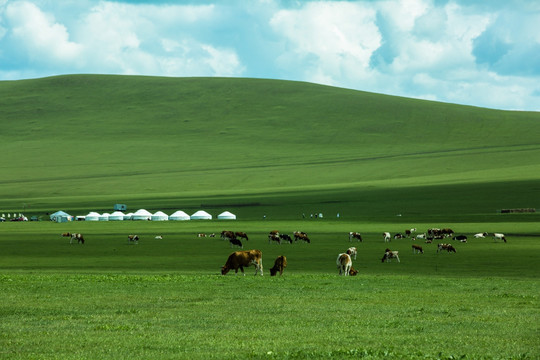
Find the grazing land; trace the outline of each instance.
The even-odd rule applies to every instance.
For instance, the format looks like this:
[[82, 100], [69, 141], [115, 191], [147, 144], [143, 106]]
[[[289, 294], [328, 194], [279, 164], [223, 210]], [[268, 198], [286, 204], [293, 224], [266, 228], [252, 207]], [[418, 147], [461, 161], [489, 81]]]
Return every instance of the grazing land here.
[[[394, 97], [296, 82], [248, 79], [169, 78], [78, 75], [0, 83], [0, 200], [0, 213], [23, 213], [44, 221], [0, 223], [0, 359], [225, 359], [410, 358], [535, 359], [539, 357], [540, 217], [538, 213], [501, 213], [502, 209], [540, 209], [540, 113], [500, 111]], [[226, 209], [238, 215], [238, 221], [136, 222], [89, 222], [51, 223], [46, 215], [61, 209], [73, 215], [84, 215], [90, 211], [111, 212], [114, 203], [126, 203], [130, 212], [138, 209], [194, 212], [202, 208], [215, 216]], [[219, 273], [232, 249], [218, 234], [228, 229], [249, 233], [243, 248], [262, 250], [265, 276], [253, 276], [254, 267], [246, 268], [246, 276]], [[383, 243], [382, 233], [417, 228], [419, 234], [433, 227], [448, 227], [469, 237], [467, 243], [446, 239], [429, 244], [408, 238]], [[358, 246], [358, 256], [352, 266], [360, 272], [356, 277], [338, 277], [335, 259], [351, 245]], [[312, 243], [268, 244], [267, 233], [275, 229], [288, 234], [298, 230], [308, 232]], [[286, 255], [289, 263], [282, 277], [269, 277], [269, 269], [278, 255]], [[473, 238], [473, 233], [505, 233], [509, 242]], [[380, 262], [386, 247], [399, 251], [401, 262]], [[70, 245], [63, 232], [83, 233], [87, 243]], [[437, 253], [437, 242], [452, 242], [457, 253]], [[349, 243], [348, 231], [362, 232], [363, 242]], [[141, 236], [138, 244], [127, 243], [129, 233]], [[411, 244], [423, 245], [424, 254], [413, 254]], [[216, 238], [197, 238], [197, 233], [216, 233]], [[323, 219], [310, 217], [323, 212]]]

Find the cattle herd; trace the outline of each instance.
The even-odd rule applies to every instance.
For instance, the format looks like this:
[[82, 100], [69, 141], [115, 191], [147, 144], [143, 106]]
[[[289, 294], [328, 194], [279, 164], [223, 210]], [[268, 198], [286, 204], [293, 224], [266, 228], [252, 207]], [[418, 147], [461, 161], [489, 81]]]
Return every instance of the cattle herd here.
[[[415, 241], [422, 240], [428, 245], [435, 240], [451, 239], [463, 243], [467, 242], [467, 235], [456, 235], [452, 229], [446, 228], [431, 228], [423, 233], [417, 233], [416, 227], [393, 235], [388, 232], [382, 232], [383, 243], [390, 242], [394, 239], [410, 239], [415, 242], [411, 245], [413, 254], [424, 254], [424, 248]], [[252, 250], [241, 250], [231, 253], [221, 270], [221, 274], [225, 275], [233, 269], [237, 275], [239, 269], [245, 276], [244, 267], [255, 266], [255, 274], [263, 275], [262, 251], [254, 249]], [[358, 251], [357, 247], [349, 247], [345, 252], [339, 253], [336, 262], [339, 275], [348, 276], [355, 276], [358, 272], [352, 265], [352, 259], [356, 260]], [[268, 233], [268, 243], [276, 243], [280, 245], [284, 243], [292, 244], [299, 241], [307, 243], [312, 243], [306, 232], [294, 231], [292, 236], [281, 233], [277, 230], [273, 230]], [[249, 241], [248, 235], [244, 232], [238, 232], [225, 230], [220, 233], [221, 239], [229, 242], [231, 247], [235, 246], [243, 249], [242, 240]], [[287, 259], [283, 254], [276, 258], [273, 266], [270, 270], [271, 276], [278, 274], [282, 275], [287, 265]], [[386, 248], [381, 259], [382, 263], [394, 261], [400, 262], [398, 251]], [[70, 238], [70, 243], [84, 244], [85, 240], [83, 234], [64, 232], [61, 236]], [[456, 248], [450, 243], [438, 242], [436, 252], [457, 253]], [[349, 232], [348, 236], [349, 242], [364, 242], [360, 232]], [[507, 242], [505, 235], [501, 233], [492, 233], [493, 240]], [[131, 234], [127, 236], [128, 243], [138, 244], [139, 236]], [[474, 238], [485, 238], [489, 236], [487, 232], [475, 233]], [[214, 233], [210, 234], [198, 233], [197, 237], [215, 237]], [[160, 240], [164, 236], [158, 235], [153, 238]]]

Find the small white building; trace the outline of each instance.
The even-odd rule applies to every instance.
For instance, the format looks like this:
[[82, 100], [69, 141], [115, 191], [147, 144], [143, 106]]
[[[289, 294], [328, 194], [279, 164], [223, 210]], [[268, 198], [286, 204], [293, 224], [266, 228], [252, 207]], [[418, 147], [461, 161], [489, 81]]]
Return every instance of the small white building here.
[[151, 220], [152, 214], [146, 210], [144, 209], [139, 209], [132, 215], [131, 220]]
[[95, 212], [89, 212], [85, 217], [85, 221], [99, 221], [100, 215], [99, 213]]
[[184, 211], [178, 210], [169, 216], [169, 220], [179, 221], [183, 221], [190, 220], [190, 216], [186, 213]]
[[108, 220], [111, 221], [123, 221], [124, 219], [125, 214], [123, 212], [119, 211], [115, 211], [109, 215]]
[[199, 210], [190, 216], [190, 219], [193, 220], [211, 220], [212, 218], [212, 216], [208, 213], [202, 210]]
[[157, 212], [151, 216], [151, 220], [154, 221], [165, 221], [169, 220], [169, 216], [163, 212], [161, 211], [159, 211]]
[[217, 218], [221, 220], [236, 220], [236, 215], [228, 211], [222, 212], [224, 213], [219, 214]]

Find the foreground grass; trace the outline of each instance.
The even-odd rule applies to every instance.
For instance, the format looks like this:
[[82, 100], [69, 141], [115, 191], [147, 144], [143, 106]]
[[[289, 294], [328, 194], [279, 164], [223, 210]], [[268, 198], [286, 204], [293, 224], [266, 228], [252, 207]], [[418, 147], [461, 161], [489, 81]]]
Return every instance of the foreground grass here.
[[[412, 255], [410, 239], [384, 244], [379, 237], [382, 230], [399, 231], [404, 224], [363, 224], [333, 221], [209, 222], [171, 223], [128, 222], [124, 223], [3, 223], [0, 227], [0, 358], [11, 359], [220, 359], [407, 358], [536, 359], [540, 354], [538, 336], [540, 269], [536, 260], [540, 245], [534, 222], [447, 224], [461, 233], [471, 234], [480, 229], [503, 231], [509, 234], [508, 244], [486, 239], [470, 239], [467, 244], [455, 243], [457, 254], [436, 253], [435, 245], [424, 244], [425, 255]], [[250, 267], [246, 276], [217, 275], [232, 248], [219, 238], [196, 238], [196, 232], [218, 232], [225, 227], [249, 232], [250, 238], [245, 247], [262, 249], [266, 275], [254, 277]], [[366, 241], [357, 244], [360, 256], [353, 263], [360, 276], [347, 278], [337, 276], [334, 257], [350, 245], [345, 232], [352, 229], [363, 231]], [[264, 236], [270, 228], [306, 230], [312, 238], [312, 244], [269, 245]], [[268, 269], [278, 254], [285, 254], [290, 262], [283, 277], [268, 277]], [[87, 235], [86, 245], [71, 245], [59, 233], [78, 230]], [[401, 263], [381, 263], [380, 258], [386, 245], [400, 251]], [[127, 245], [127, 232], [136, 232], [142, 236], [139, 245]], [[163, 234], [164, 240], [152, 239], [155, 234]], [[432, 224], [416, 224], [421, 230]]]
[[11, 274], [0, 276], [0, 287], [2, 291], [0, 357], [14, 359], [143, 359], [187, 358], [191, 359], [282, 358], [462, 358], [535, 358], [539, 355], [537, 319], [539, 315], [537, 281], [469, 278], [445, 278], [426, 276], [359, 276], [355, 278], [339, 278], [334, 275], [289, 275], [282, 278], [179, 275], [128, 275]]

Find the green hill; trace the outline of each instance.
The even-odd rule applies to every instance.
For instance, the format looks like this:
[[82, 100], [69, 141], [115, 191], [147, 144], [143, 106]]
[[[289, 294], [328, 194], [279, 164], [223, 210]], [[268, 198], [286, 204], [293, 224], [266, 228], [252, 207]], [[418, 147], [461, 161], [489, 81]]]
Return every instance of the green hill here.
[[[334, 216], [338, 212], [348, 218], [381, 221], [402, 213], [404, 221], [449, 219], [467, 221], [493, 217], [500, 208], [540, 207], [540, 113], [503, 111], [395, 97], [299, 82], [249, 79], [213, 78], [171, 78], [124, 76], [73, 75], [30, 80], [0, 82], [0, 155], [3, 161], [0, 176], [0, 211], [22, 211], [38, 214], [61, 209], [81, 215], [89, 210], [106, 211], [116, 202], [127, 203], [130, 209], [199, 209], [230, 210], [247, 219], [258, 219], [264, 214], [276, 218], [297, 218], [301, 213], [320, 212]], [[526, 222], [537, 216], [524, 216]]]

